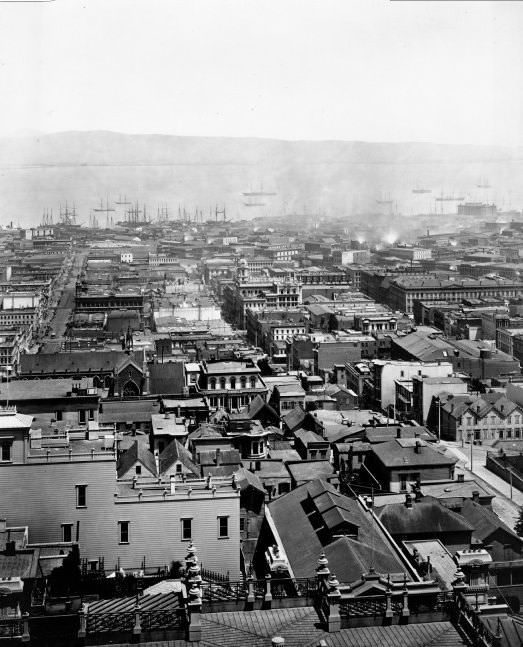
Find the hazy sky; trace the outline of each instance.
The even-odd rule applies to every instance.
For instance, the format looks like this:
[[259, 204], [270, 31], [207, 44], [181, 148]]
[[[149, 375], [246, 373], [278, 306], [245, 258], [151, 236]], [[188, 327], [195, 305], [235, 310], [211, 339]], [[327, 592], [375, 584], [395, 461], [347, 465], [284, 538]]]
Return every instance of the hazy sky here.
[[59, 0], [43, 3], [0, 3], [0, 134], [14, 134], [29, 130], [45, 131], [105, 129], [125, 132], [272, 137], [294, 139], [326, 139], [523, 144], [523, 2], [344, 0]]

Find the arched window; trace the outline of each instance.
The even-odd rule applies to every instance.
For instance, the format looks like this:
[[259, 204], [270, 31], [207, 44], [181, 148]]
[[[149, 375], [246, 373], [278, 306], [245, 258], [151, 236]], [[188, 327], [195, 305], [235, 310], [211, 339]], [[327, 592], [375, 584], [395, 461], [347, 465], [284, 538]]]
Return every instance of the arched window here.
[[123, 393], [124, 397], [133, 396], [137, 396], [141, 393], [139, 393], [139, 389], [135, 382], [131, 380], [128, 380], [124, 385], [123, 389]]
[[101, 387], [101, 383], [99, 378], [98, 376], [94, 376], [93, 379], [93, 387], [95, 388], [99, 388]]
[[246, 387], [247, 380], [246, 376], [243, 376], [243, 374], [240, 378], [240, 384], [242, 389], [245, 389]]
[[236, 379], [234, 376], [230, 378], [230, 383], [231, 389], [235, 389], [236, 387]]
[[226, 379], [223, 377], [221, 377], [220, 380], [220, 388], [221, 390], [225, 390], [226, 388]]
[[250, 387], [254, 389], [255, 387], [256, 389], [256, 376], [251, 376], [250, 379]]
[[216, 378], [211, 378], [209, 381], [209, 383], [210, 389], [215, 390], [216, 388]]

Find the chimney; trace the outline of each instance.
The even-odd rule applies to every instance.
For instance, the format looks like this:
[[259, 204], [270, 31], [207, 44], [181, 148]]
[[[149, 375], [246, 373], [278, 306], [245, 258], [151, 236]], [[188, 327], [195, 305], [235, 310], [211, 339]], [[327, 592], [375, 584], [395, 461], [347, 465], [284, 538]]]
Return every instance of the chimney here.
[[0, 518], [0, 532], [5, 532], [7, 529], [7, 522], [5, 518]]
[[414, 447], [414, 451], [418, 454], [421, 454], [422, 452], [422, 445], [420, 441], [418, 439]]
[[12, 556], [16, 555], [16, 542], [14, 541], [7, 541], [6, 544], [4, 554], [7, 556]]
[[175, 477], [176, 476], [172, 475], [170, 477], [170, 492], [173, 496], [176, 492], [176, 484]]
[[160, 450], [156, 449], [154, 451], [154, 455], [156, 470], [158, 476], [160, 473], [159, 453], [159, 451]]
[[401, 428], [399, 427], [397, 428], [396, 437], [397, 439], [401, 439]]
[[219, 466], [221, 463], [221, 449], [218, 447], [216, 450], [216, 466]]
[[407, 493], [405, 496], [405, 507], [410, 509], [411, 507], [412, 509], [412, 499], [411, 495]]
[[166, 411], [164, 415], [164, 419], [169, 419], [170, 417], [169, 412]]
[[480, 494], [478, 490], [474, 490], [473, 492], [472, 490], [472, 501], [479, 503], [479, 496]]
[[180, 417], [181, 415], [181, 407], [179, 406], [177, 406], [177, 417]]

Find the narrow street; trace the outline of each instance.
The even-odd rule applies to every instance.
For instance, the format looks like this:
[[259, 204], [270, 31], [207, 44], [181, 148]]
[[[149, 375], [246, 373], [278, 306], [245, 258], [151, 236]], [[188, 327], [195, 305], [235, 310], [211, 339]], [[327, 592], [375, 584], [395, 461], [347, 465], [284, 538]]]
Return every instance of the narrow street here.
[[[441, 445], [445, 446], [458, 460], [458, 467], [465, 471], [468, 477], [474, 478], [495, 495], [493, 502], [493, 510], [509, 527], [513, 529], [523, 502], [523, 493], [496, 475], [488, 470], [485, 466], [487, 452], [492, 448], [467, 444], [462, 448], [461, 443], [442, 441]], [[471, 446], [472, 448], [472, 472], [470, 468], [471, 461]]]

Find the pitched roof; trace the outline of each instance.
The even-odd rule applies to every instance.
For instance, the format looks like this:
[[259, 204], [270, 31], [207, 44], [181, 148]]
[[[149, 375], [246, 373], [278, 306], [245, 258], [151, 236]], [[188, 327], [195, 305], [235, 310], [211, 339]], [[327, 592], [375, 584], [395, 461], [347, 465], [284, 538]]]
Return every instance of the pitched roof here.
[[[378, 573], [397, 573], [404, 572], [405, 568], [392, 551], [381, 532], [369, 520], [367, 515], [357, 502], [341, 494], [332, 486], [319, 478], [300, 486], [291, 492], [280, 497], [267, 506], [289, 560], [290, 566], [295, 577], [310, 577], [314, 575], [317, 559], [323, 549], [329, 558], [329, 568], [338, 575], [340, 581], [351, 582], [360, 577], [362, 572], [368, 570], [372, 563]], [[337, 539], [329, 532], [318, 532], [312, 522], [311, 515], [306, 512], [310, 509], [316, 511], [321, 517], [337, 509], [343, 517], [348, 517], [351, 521], [351, 525], [358, 528], [357, 537], [351, 540], [345, 538]], [[369, 547], [374, 545], [374, 553]]]
[[257, 475], [249, 470], [242, 467], [235, 472], [235, 474], [237, 483], [241, 490], [245, 489], [248, 487], [252, 487], [260, 491], [265, 495], [265, 489], [261, 481]]
[[289, 411], [289, 412], [282, 416], [282, 420], [289, 430], [292, 431], [297, 428], [301, 426], [307, 415], [303, 409], [299, 406]]
[[441, 504], [435, 499], [431, 497], [426, 497], [420, 502], [414, 502], [411, 508], [407, 508], [404, 503], [391, 503], [375, 510], [378, 517], [392, 535], [413, 535], [424, 534], [430, 531], [435, 537], [438, 533], [461, 532], [466, 531], [473, 532], [474, 526], [461, 516]]
[[[422, 440], [414, 438], [415, 439], [394, 439], [387, 442], [376, 444], [373, 447], [372, 452], [385, 467], [392, 468], [411, 468], [415, 466], [423, 466], [454, 465], [458, 459], [451, 455], [446, 455], [443, 451], [428, 445]], [[416, 443], [420, 443], [420, 453], [415, 452]]]
[[467, 498], [463, 503], [460, 513], [463, 518], [474, 528], [474, 535], [483, 542], [488, 540], [496, 531], [501, 530], [507, 533], [520, 542], [523, 548], [523, 542], [513, 530], [509, 527], [491, 510], [484, 506]]
[[20, 356], [20, 374], [46, 374], [55, 372], [60, 373], [66, 372], [71, 373], [77, 372], [82, 373], [92, 371], [111, 371], [132, 360], [139, 368], [142, 363], [142, 355], [140, 351], [129, 354], [120, 350], [115, 351], [85, 351], [66, 353], [47, 353], [25, 354]]
[[309, 443], [325, 443], [326, 441], [321, 436], [314, 432], [309, 430], [303, 429], [299, 429], [294, 432], [295, 438], [299, 439], [305, 446]]
[[190, 441], [201, 439], [221, 438], [225, 436], [225, 433], [219, 428], [211, 424], [207, 423], [202, 423], [197, 429], [190, 433], [188, 437]]
[[149, 366], [150, 384], [150, 393], [155, 394], [181, 394], [185, 385], [184, 362], [165, 362], [167, 363], [153, 364]]
[[134, 465], [137, 462], [141, 463], [146, 469], [154, 475], [157, 475], [155, 459], [153, 455], [147, 447], [142, 443], [135, 441], [128, 450], [121, 455], [117, 471], [118, 478], [123, 478]]
[[167, 445], [159, 457], [160, 473], [161, 475], [165, 472], [174, 464], [178, 461], [197, 477], [200, 477], [200, 468], [193, 462], [191, 453], [175, 439]]
[[448, 647], [463, 647], [464, 643], [456, 629], [449, 621], [417, 624], [382, 626], [372, 626], [345, 629], [332, 633], [327, 633], [318, 621], [318, 615], [313, 607], [298, 607], [242, 612], [228, 612], [206, 613], [201, 614], [202, 630], [201, 647], [229, 647], [241, 645], [245, 647], [264, 647], [270, 644], [272, 636], [278, 635], [284, 638], [285, 644], [291, 647], [316, 647], [323, 641], [330, 647], [374, 647], [378, 645], [400, 645], [404, 647], [433, 647], [437, 645]]

